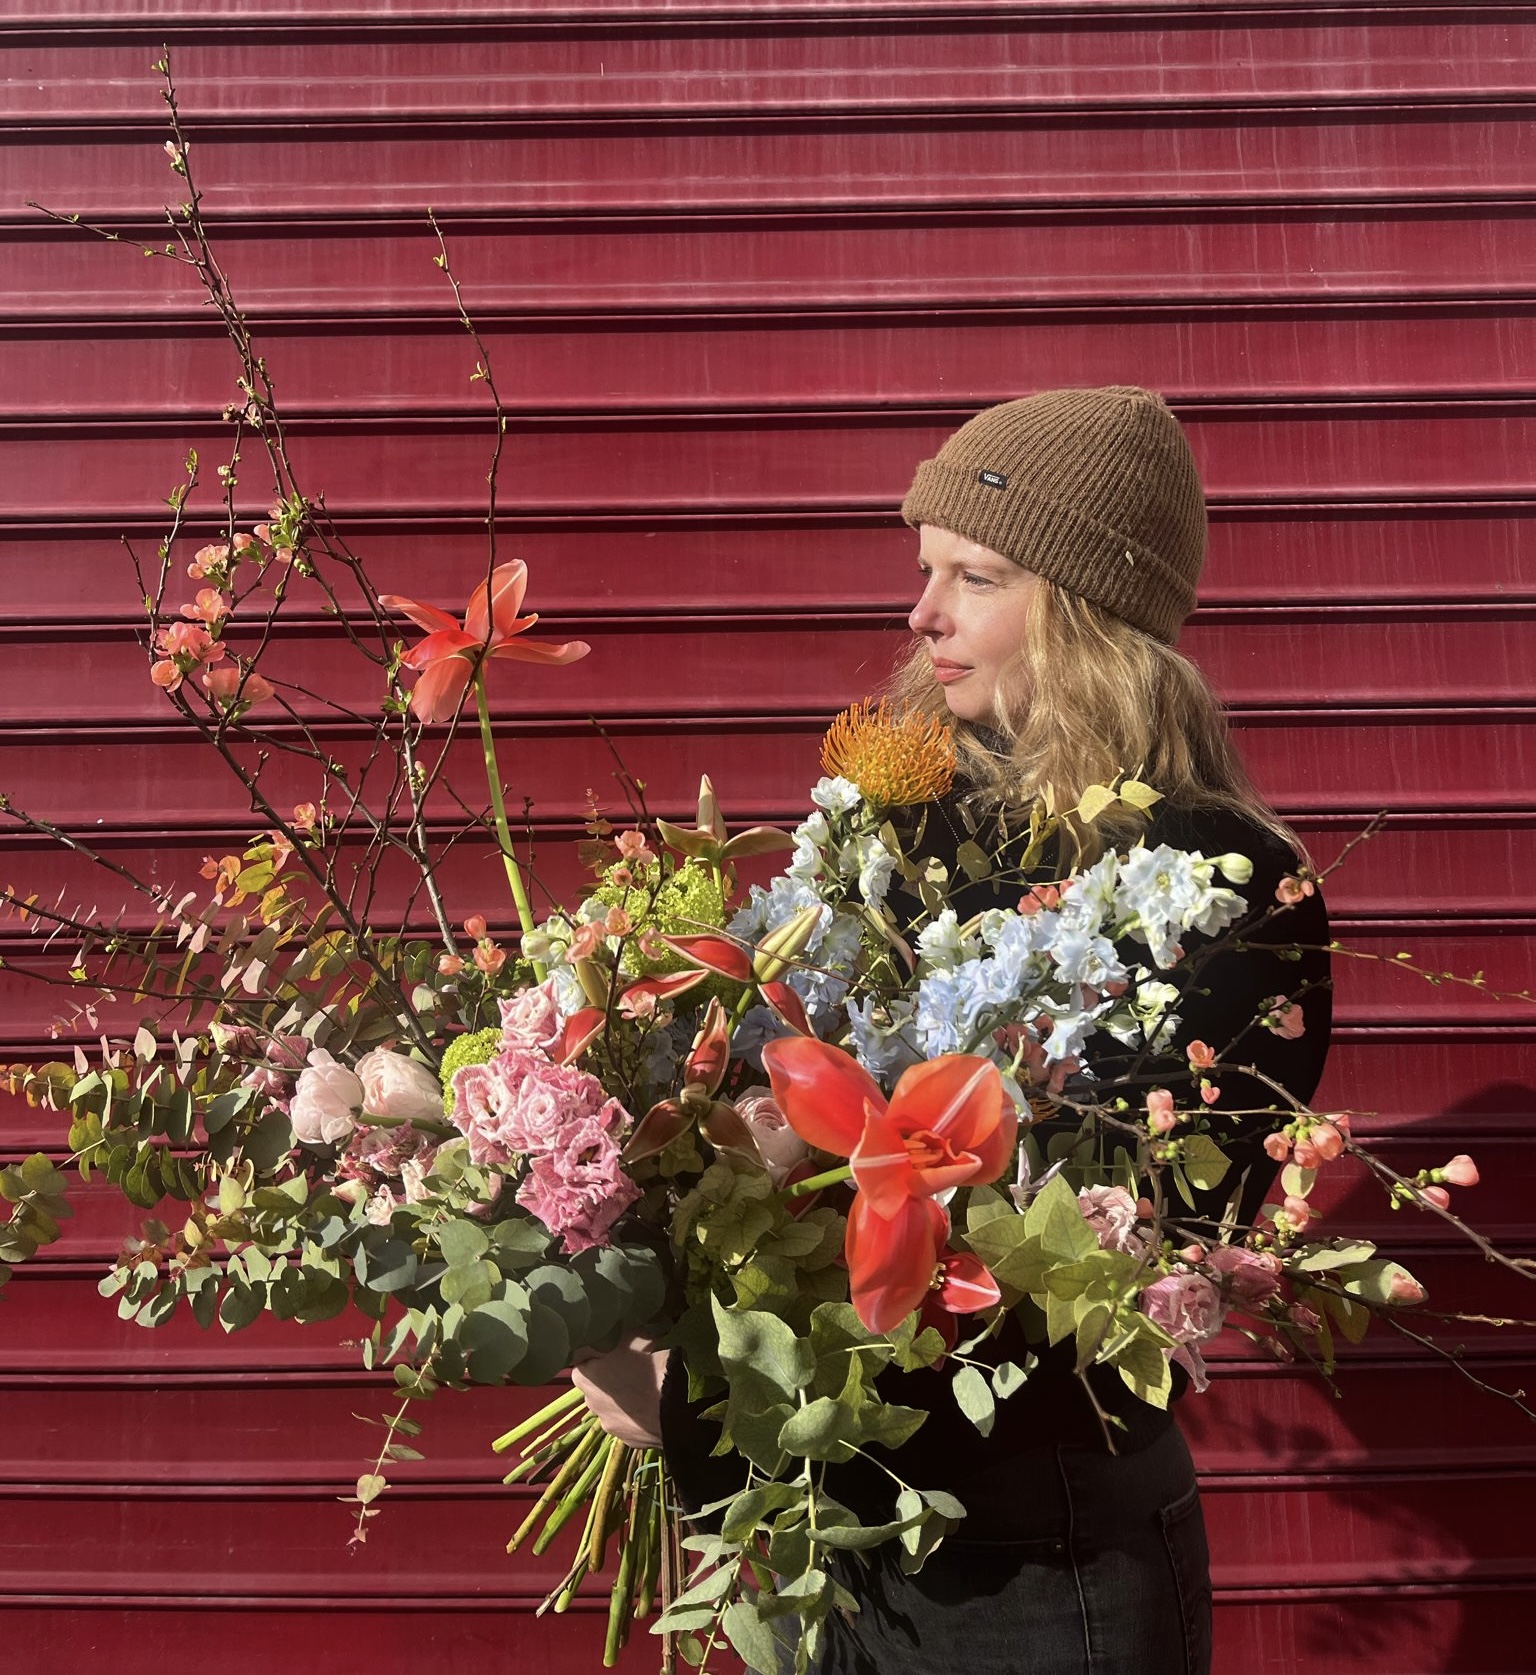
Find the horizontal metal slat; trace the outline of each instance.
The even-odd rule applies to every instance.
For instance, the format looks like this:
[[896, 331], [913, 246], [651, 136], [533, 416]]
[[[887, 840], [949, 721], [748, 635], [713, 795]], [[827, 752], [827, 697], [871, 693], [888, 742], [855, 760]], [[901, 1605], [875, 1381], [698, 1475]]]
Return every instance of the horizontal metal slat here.
[[[1319, 710], [1309, 716], [1252, 713], [1237, 717], [1236, 738], [1255, 779], [1277, 807], [1339, 816], [1464, 810], [1529, 812], [1536, 804], [1536, 714], [1520, 711], [1464, 713], [1420, 709], [1370, 715]], [[248, 805], [222, 777], [209, 777], [206, 750], [165, 731], [66, 739], [43, 727], [32, 738], [13, 735], [0, 746], [0, 774], [14, 801], [31, 812], [86, 832], [111, 824], [116, 833], [163, 829], [166, 810], [195, 827], [249, 825]], [[700, 719], [607, 718], [605, 726], [628, 770], [645, 781], [651, 810], [675, 818], [693, 811], [700, 774], [711, 773], [726, 807], [799, 809], [816, 777], [819, 739], [831, 714], [804, 717], [749, 713]], [[516, 793], [530, 795], [542, 821], [578, 824], [586, 817], [585, 789], [592, 786], [605, 808], [622, 808], [609, 748], [590, 726], [531, 722], [520, 732]], [[313, 773], [274, 756], [265, 782], [276, 807], [290, 807], [317, 795]], [[462, 740], [449, 771], [460, 784], [472, 784], [479, 773], [478, 746]], [[77, 754], [78, 776], [62, 781], [55, 770], [61, 742]], [[343, 737], [332, 742], [337, 758], [358, 768], [358, 746]]]
[[[957, 88], [967, 103], [1092, 106], [1108, 101], [1203, 102], [1213, 99], [1337, 101], [1373, 97], [1441, 97], [1528, 89], [1536, 33], [1521, 19], [1383, 13], [1348, 25], [1340, 18], [1208, 17], [1174, 11], [1155, 28], [1101, 23], [1085, 12], [1072, 28], [1032, 27], [1026, 13], [979, 25], [974, 18], [947, 26], [943, 9], [903, 27], [884, 18], [876, 29], [841, 8], [800, 27], [781, 22], [769, 30], [701, 30], [683, 38], [659, 11], [655, 25], [601, 32], [547, 28], [488, 37], [424, 28], [414, 38], [355, 27], [343, 38], [233, 38], [216, 31], [176, 52], [176, 71], [186, 120], [249, 114], [271, 120], [328, 115], [579, 111], [590, 119], [611, 111], [781, 110], [822, 107], [954, 105]], [[78, 117], [141, 116], [157, 106], [155, 81], [124, 76], [123, 49], [79, 30], [69, 37], [10, 45], [0, 33], [0, 76], [11, 83], [10, 115], [17, 120], [68, 121]]]
[[[1218, 309], [1030, 311], [742, 315], [558, 319], [524, 324], [482, 314], [476, 321], [509, 410], [583, 413], [858, 405], [877, 392], [886, 405], [941, 405], [958, 389], [972, 392], [978, 405], [1015, 396], [1025, 375], [1030, 388], [1113, 383], [1133, 375], [1171, 400], [1470, 398], [1528, 397], [1536, 387], [1535, 307], [1511, 299], [1474, 309], [1327, 305], [1321, 311]], [[220, 411], [233, 398], [232, 361], [221, 330], [208, 321], [170, 323], [150, 337], [141, 323], [0, 328], [0, 420], [67, 422], [91, 417], [107, 390], [124, 419]], [[479, 410], [467, 381], [477, 357], [456, 318], [385, 320], [375, 318], [263, 324], [258, 336], [289, 420], [411, 412], [456, 417]]]
[[[543, 618], [533, 637], [556, 641], [579, 638], [593, 649], [580, 663], [557, 671], [519, 663], [494, 668], [489, 683], [500, 720], [555, 720], [592, 715], [702, 717], [739, 711], [744, 696], [770, 696], [775, 706], [798, 712], [834, 711], [879, 685], [915, 642], [892, 620], [763, 616], [753, 621], [675, 621]], [[1237, 709], [1304, 707], [1326, 690], [1330, 708], [1392, 708], [1415, 704], [1428, 689], [1446, 707], [1536, 705], [1536, 615], [1511, 609], [1505, 615], [1432, 617], [1308, 614], [1191, 625], [1180, 640], [1223, 698]], [[0, 636], [16, 696], [8, 707], [6, 730], [42, 725], [76, 728], [174, 722], [166, 695], [150, 681], [147, 653], [121, 629], [58, 635]], [[280, 622], [262, 646], [260, 667], [293, 713], [322, 727], [346, 713], [375, 714], [383, 688], [380, 664], [354, 651], [334, 628], [286, 628]], [[262, 617], [254, 612], [245, 628], [237, 615], [221, 634], [233, 654], [248, 655], [260, 644]], [[373, 651], [384, 656], [390, 642], [419, 640], [422, 633], [399, 618], [388, 636], [371, 635]]]
[[[560, 518], [519, 516], [515, 498], [501, 522], [500, 557], [521, 556], [530, 566], [530, 603], [549, 615], [643, 612], [663, 598], [690, 612], [885, 609], [902, 616], [914, 602], [916, 539], [890, 508], [862, 513], [597, 516], [575, 509]], [[1529, 560], [1536, 506], [1412, 506], [1387, 509], [1322, 505], [1266, 508], [1215, 505], [1201, 597], [1206, 607], [1286, 610], [1324, 601], [1343, 611], [1354, 603], [1397, 601], [1399, 609], [1438, 614], [1442, 601], [1482, 600], [1495, 610], [1536, 601], [1536, 572]], [[120, 531], [145, 555], [153, 555], [165, 525], [71, 527], [65, 520], [0, 524], [0, 571], [8, 580], [0, 604], [0, 628], [51, 629], [80, 622], [84, 600], [89, 621], [139, 623], [138, 593]], [[456, 519], [348, 514], [344, 532], [380, 588], [425, 595], [446, 606], [466, 600], [488, 568], [483, 516], [467, 511]], [[207, 521], [190, 528], [176, 557], [180, 566], [220, 531]], [[331, 578], [344, 602], [359, 601], [343, 574]]]
[[[1408, 123], [1394, 112], [1256, 114], [1245, 122], [1132, 116], [961, 121], [873, 118], [866, 122], [653, 122], [588, 130], [580, 123], [508, 130], [493, 124], [350, 131], [310, 124], [300, 133], [260, 126], [198, 134], [197, 169], [209, 212], [316, 210], [334, 205], [381, 210], [613, 209], [640, 201], [654, 207], [787, 207], [804, 204], [1129, 202], [1162, 197], [1171, 177], [1192, 203], [1234, 192], [1252, 200], [1313, 191], [1340, 202], [1360, 193], [1475, 195], [1528, 189], [1535, 141], [1525, 105], [1499, 110], [1422, 107]], [[149, 128], [133, 133], [79, 128], [18, 137], [0, 156], [0, 195], [86, 215], [158, 212], [182, 192]], [[355, 155], [365, 142], [369, 168], [360, 176]]]
[[[509, 420], [501, 503], [529, 514], [576, 510], [657, 514], [674, 510], [834, 512], [896, 508], [918, 461], [932, 455], [958, 422], [982, 402], [967, 400], [944, 411], [809, 409], [735, 413], [515, 416]], [[1183, 404], [1182, 416], [1210, 495], [1281, 500], [1323, 489], [1334, 498], [1456, 497], [1457, 502], [1529, 492], [1528, 462], [1536, 442], [1536, 403], [1508, 402], [1382, 401], [1361, 404], [1277, 399], [1251, 406]], [[203, 513], [219, 502], [212, 471], [229, 456], [231, 428], [218, 422], [101, 420], [87, 424], [0, 424], [0, 458], [13, 489], [0, 516], [35, 523], [63, 505], [116, 524], [157, 518], [163, 497], [183, 479], [182, 460], [189, 446], [198, 449], [207, 485], [190, 505]], [[422, 514], [482, 510], [490, 443], [489, 421], [401, 417], [294, 422], [287, 435], [301, 480], [323, 491], [333, 514]], [[256, 446], [249, 442], [243, 469], [253, 505], [265, 506], [267, 476]]]
[[[473, 209], [446, 224], [454, 265], [473, 309], [722, 308], [795, 305], [872, 307], [1057, 302], [1318, 298], [1519, 293], [1536, 285], [1536, 223], [1528, 205], [1479, 204], [1456, 210], [1383, 205], [1354, 211], [1324, 203], [1294, 210], [1234, 209], [1220, 215], [1182, 204], [1159, 215], [1087, 210], [1069, 215], [978, 209], [972, 213], [883, 215], [853, 204], [841, 213], [750, 219], [696, 214], [667, 223], [599, 218], [561, 225], [532, 220], [489, 221]], [[257, 316], [288, 310], [327, 312], [363, 307], [440, 310], [446, 297], [430, 231], [421, 212], [396, 221], [219, 220], [216, 243], [242, 303]], [[7, 261], [0, 275], [0, 315], [44, 319], [77, 311], [145, 318], [185, 310], [200, 299], [190, 275], [30, 216], [8, 228]], [[124, 231], [163, 247], [164, 222]]]

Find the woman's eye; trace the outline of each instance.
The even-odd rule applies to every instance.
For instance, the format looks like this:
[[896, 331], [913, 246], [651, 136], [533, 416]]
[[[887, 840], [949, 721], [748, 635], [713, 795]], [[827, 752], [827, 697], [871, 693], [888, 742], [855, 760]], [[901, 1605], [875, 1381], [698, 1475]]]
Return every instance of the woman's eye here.
[[980, 589], [991, 589], [995, 584], [991, 578], [973, 573], [965, 573], [964, 580], [968, 586]]

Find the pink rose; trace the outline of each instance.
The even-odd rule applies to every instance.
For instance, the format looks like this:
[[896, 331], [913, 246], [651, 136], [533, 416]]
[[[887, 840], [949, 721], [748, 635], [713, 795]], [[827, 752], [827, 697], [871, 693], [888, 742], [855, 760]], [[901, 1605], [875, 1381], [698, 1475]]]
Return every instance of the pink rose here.
[[436, 1076], [421, 1063], [384, 1048], [377, 1048], [364, 1055], [357, 1063], [357, 1074], [363, 1086], [363, 1105], [368, 1115], [408, 1122], [419, 1120], [440, 1120], [443, 1113], [443, 1093]]
[[736, 1110], [751, 1133], [761, 1158], [775, 1187], [783, 1187], [790, 1173], [809, 1156], [809, 1146], [788, 1124], [768, 1087], [753, 1086], [742, 1093], [735, 1101]]
[[1251, 1307], [1258, 1306], [1279, 1293], [1282, 1269], [1278, 1259], [1270, 1253], [1252, 1251], [1240, 1246], [1225, 1245], [1216, 1247], [1209, 1252], [1206, 1265], [1222, 1276], [1228, 1293], [1235, 1302]]
[[500, 1003], [503, 1043], [506, 1047], [521, 1047], [550, 1053], [561, 1038], [561, 1018], [554, 997], [552, 980], [537, 987], [521, 991]]
[[1082, 1189], [1078, 1195], [1078, 1205], [1081, 1213], [1103, 1248], [1139, 1256], [1145, 1248], [1146, 1238], [1137, 1230], [1138, 1214], [1137, 1202], [1121, 1187], [1100, 1185]]
[[310, 1053], [308, 1066], [300, 1073], [289, 1113], [295, 1136], [301, 1142], [312, 1145], [335, 1144], [348, 1138], [356, 1125], [356, 1114], [363, 1103], [363, 1085], [359, 1077], [324, 1050], [316, 1049]]

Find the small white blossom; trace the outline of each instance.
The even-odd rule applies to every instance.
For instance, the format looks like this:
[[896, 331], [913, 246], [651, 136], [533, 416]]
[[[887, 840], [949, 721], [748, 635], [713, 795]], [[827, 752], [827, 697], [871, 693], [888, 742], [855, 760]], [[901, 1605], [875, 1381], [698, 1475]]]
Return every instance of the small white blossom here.
[[857, 875], [859, 895], [869, 906], [878, 906], [885, 900], [896, 865], [896, 856], [874, 835], [865, 835], [849, 840], [838, 854], [838, 870], [844, 876]]
[[832, 814], [843, 814], [852, 812], [858, 808], [863, 800], [862, 793], [857, 785], [843, 777], [822, 777], [812, 791], [811, 798], [816, 805]]

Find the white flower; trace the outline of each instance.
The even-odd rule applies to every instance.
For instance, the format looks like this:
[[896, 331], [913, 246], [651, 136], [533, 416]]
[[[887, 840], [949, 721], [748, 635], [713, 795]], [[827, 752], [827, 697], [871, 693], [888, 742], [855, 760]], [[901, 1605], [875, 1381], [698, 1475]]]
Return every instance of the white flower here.
[[787, 876], [808, 885], [814, 885], [824, 872], [823, 850], [830, 837], [830, 831], [825, 815], [818, 811], [796, 828], [793, 834], [795, 849], [791, 862], [785, 870]]
[[[356, 1125], [356, 1115], [364, 1101], [363, 1082], [351, 1070], [336, 1061], [328, 1051], [316, 1049], [309, 1054], [308, 1067], [300, 1073], [289, 1114], [296, 1139], [310, 1145], [336, 1144], [347, 1139]], [[434, 1112], [441, 1114], [441, 1092], [439, 1088]]]
[[863, 801], [862, 793], [857, 785], [841, 776], [821, 778], [811, 793], [812, 801], [819, 807], [833, 814], [844, 814], [856, 810]]
[[938, 916], [919, 931], [916, 939], [921, 959], [930, 970], [949, 970], [976, 952], [975, 940], [961, 937], [957, 912], [952, 908], [945, 907]]
[[1049, 950], [1061, 979], [1069, 983], [1099, 988], [1124, 980], [1127, 974], [1125, 967], [1118, 957], [1113, 943], [1101, 935], [1089, 935], [1071, 926], [1064, 926]]
[[896, 856], [874, 835], [864, 835], [851, 840], [843, 846], [838, 855], [838, 870], [844, 877], [857, 873], [860, 897], [871, 906], [879, 906], [887, 894], [896, 865]]

